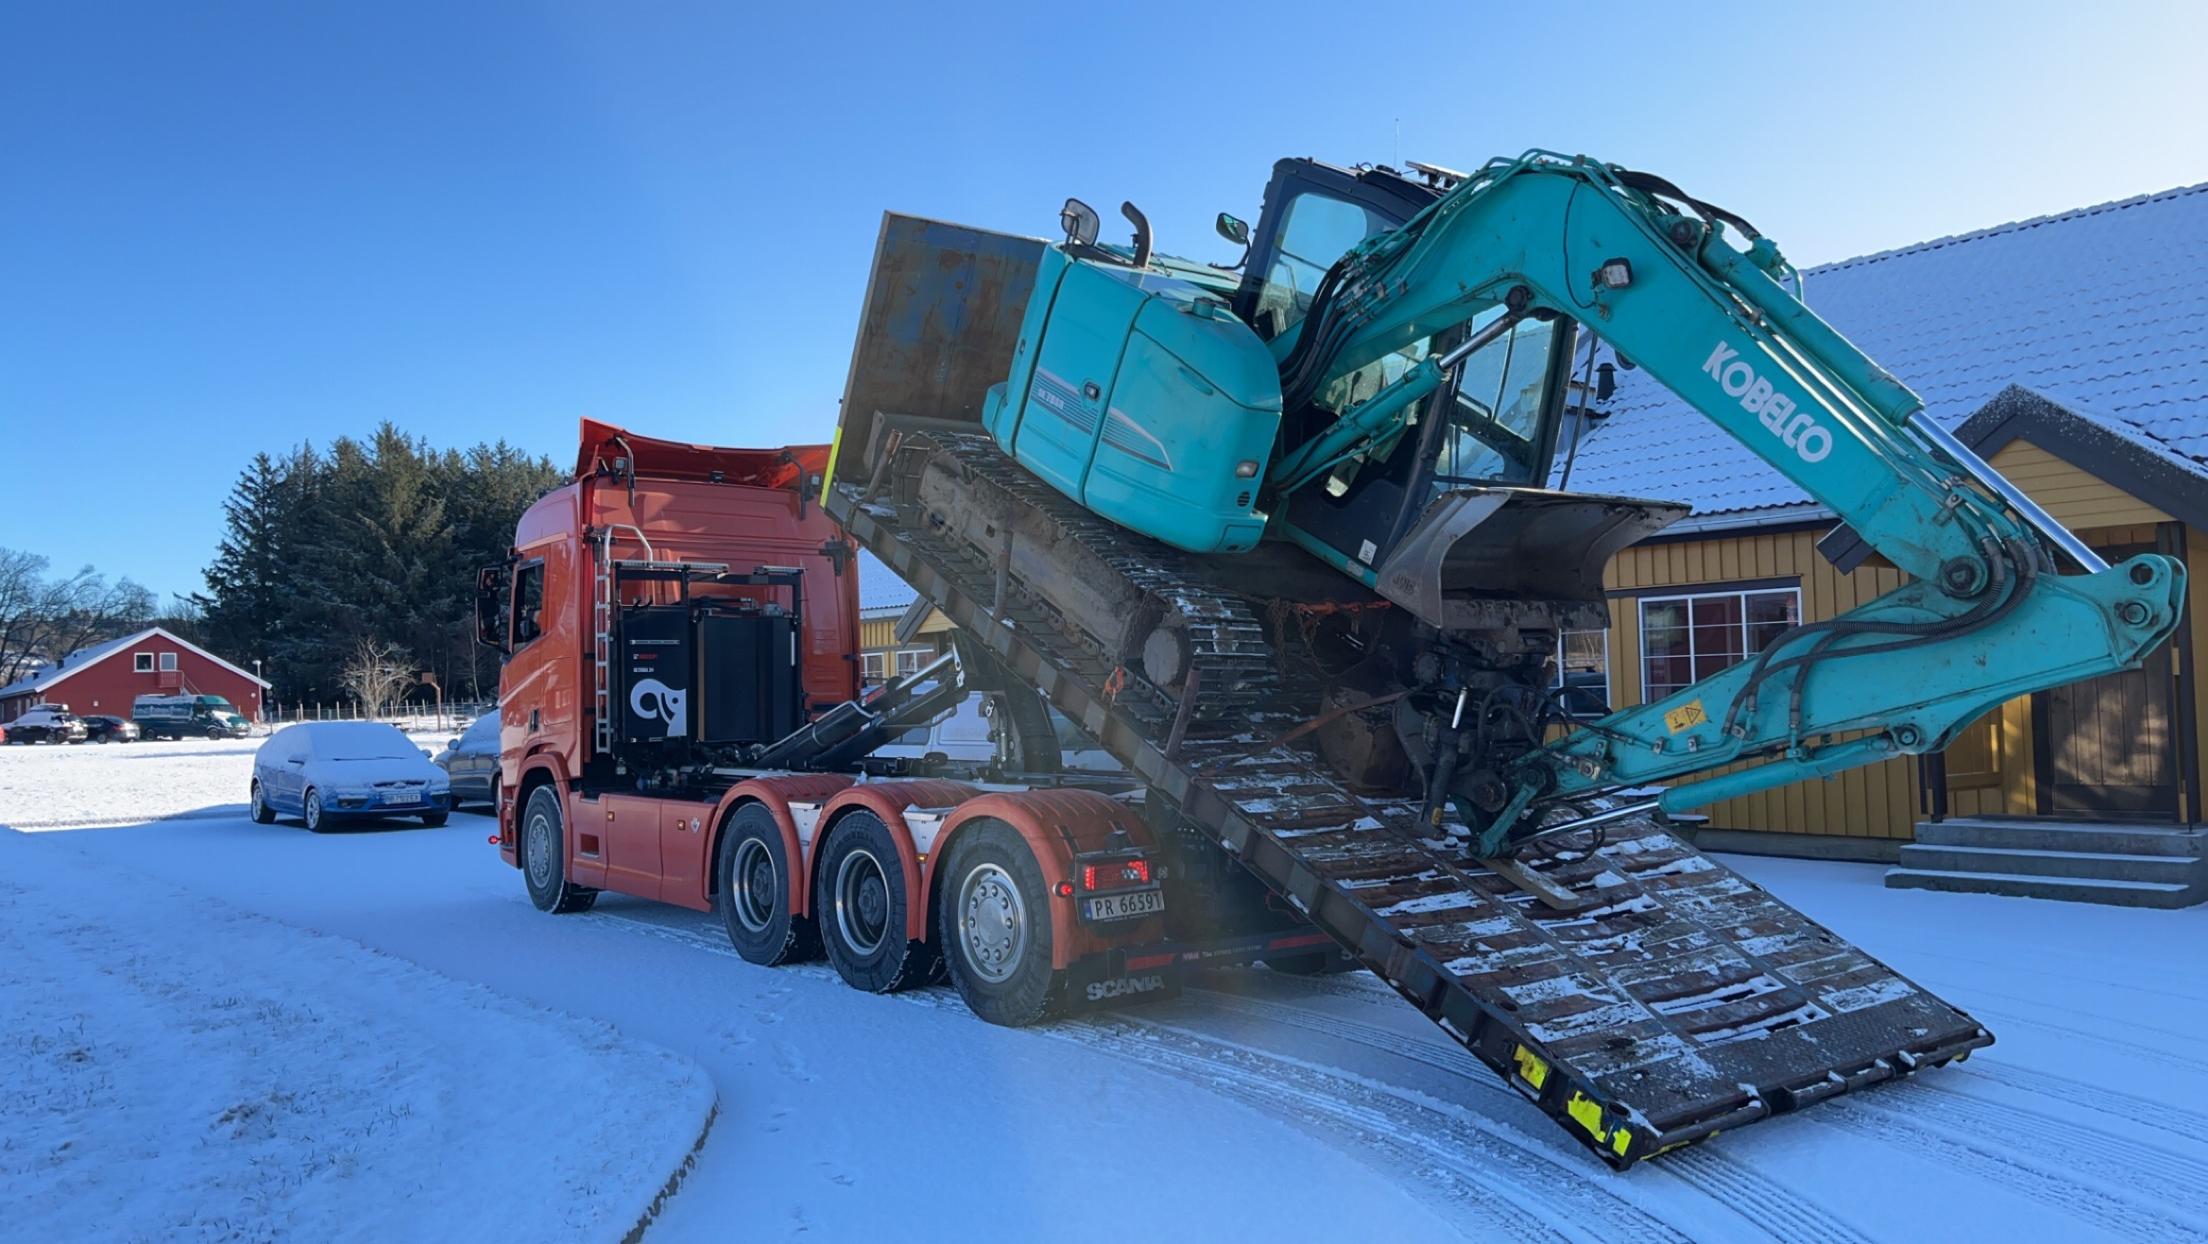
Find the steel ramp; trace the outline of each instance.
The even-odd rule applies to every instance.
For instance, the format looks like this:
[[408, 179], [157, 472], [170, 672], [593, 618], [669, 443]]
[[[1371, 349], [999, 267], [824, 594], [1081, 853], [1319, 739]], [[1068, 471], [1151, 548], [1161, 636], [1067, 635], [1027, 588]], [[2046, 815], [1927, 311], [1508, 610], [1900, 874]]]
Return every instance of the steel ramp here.
[[[1107, 694], [1115, 673], [1044, 610], [999, 592], [996, 565], [847, 483], [831, 489], [824, 504], [855, 538], [1199, 825], [1213, 832], [1226, 850], [1609, 1165], [1622, 1170], [1647, 1156], [1819, 1100], [1960, 1058], [1993, 1039], [1978, 1023], [1670, 834], [1646, 822], [1618, 821], [1597, 849], [1523, 854], [1518, 861], [1586, 902], [1562, 911], [1422, 834], [1413, 808], [1364, 800], [1326, 772], [1316, 755], [1293, 747], [1262, 748], [1268, 713], [1188, 728], [1169, 759], [1174, 723], [1153, 704]], [[1294, 723], [1296, 705], [1283, 703], [1272, 719]]]

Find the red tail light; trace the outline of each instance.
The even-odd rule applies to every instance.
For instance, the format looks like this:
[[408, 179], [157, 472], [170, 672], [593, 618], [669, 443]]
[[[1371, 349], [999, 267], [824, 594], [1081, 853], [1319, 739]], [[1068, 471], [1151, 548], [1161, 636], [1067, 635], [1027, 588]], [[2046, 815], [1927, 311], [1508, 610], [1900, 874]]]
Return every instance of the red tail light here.
[[1153, 873], [1147, 860], [1137, 858], [1084, 865], [1082, 869], [1082, 888], [1090, 892], [1150, 884]]

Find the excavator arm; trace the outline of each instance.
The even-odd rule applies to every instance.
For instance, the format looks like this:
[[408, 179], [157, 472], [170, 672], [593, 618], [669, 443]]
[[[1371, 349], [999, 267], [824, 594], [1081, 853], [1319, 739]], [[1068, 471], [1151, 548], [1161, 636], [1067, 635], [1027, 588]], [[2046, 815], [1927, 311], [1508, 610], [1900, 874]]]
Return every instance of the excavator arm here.
[[[1758, 758], [1767, 763], [1671, 787], [1656, 803], [1672, 812], [1947, 744], [1968, 723], [2011, 697], [2134, 666], [2178, 625], [2184, 569], [2169, 558], [2144, 554], [2111, 568], [1923, 414], [1923, 402], [1820, 319], [1777, 279], [1792, 273], [1775, 247], [1736, 217], [1695, 201], [1660, 180], [1587, 160], [1537, 152], [1488, 165], [1399, 228], [1368, 238], [1330, 269], [1303, 321], [1275, 342], [1288, 409], [1378, 358], [1503, 309], [1463, 346], [1428, 357], [1274, 464], [1268, 480], [1279, 490], [1305, 487], [1337, 463], [1399, 433], [1464, 356], [1522, 318], [1564, 316], [1590, 329], [1832, 511], [1912, 580], [1845, 615], [1788, 630], [1750, 660], [1650, 703], [1614, 713], [1522, 756], [1510, 769], [1511, 797], [1492, 815], [1459, 802], [1482, 856], [1502, 856], [1527, 839], [1588, 823], [1557, 811], [1590, 794], [1688, 777]], [[2057, 573], [2056, 550], [2083, 573]]]

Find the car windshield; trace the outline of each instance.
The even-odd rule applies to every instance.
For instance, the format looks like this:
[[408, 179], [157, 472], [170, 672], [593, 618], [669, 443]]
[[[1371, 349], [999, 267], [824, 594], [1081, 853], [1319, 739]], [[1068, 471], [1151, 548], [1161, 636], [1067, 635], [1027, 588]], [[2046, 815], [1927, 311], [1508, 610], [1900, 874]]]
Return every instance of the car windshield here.
[[313, 752], [319, 757], [336, 761], [351, 761], [418, 757], [419, 752], [396, 727], [374, 723], [328, 723], [317, 728], [312, 737]]

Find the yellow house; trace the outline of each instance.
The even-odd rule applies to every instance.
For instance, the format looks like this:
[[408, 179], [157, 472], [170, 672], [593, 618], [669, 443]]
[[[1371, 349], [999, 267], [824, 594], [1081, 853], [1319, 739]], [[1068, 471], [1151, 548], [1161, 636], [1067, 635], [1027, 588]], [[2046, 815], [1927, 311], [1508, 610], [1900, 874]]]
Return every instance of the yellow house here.
[[863, 551], [859, 554], [861, 674], [867, 687], [879, 685], [893, 674], [914, 672], [949, 648], [952, 624], [936, 610], [914, 605], [918, 594], [871, 554]]
[[[1895, 861], [1918, 836], [1986, 852], [1930, 825], [1989, 819], [1994, 842], [2022, 843], [2018, 828], [2092, 825], [2177, 831], [2201, 825], [2208, 690], [2195, 661], [2208, 653], [2208, 559], [2190, 555], [2208, 548], [2208, 184], [2014, 224], [1813, 269], [1805, 281], [1809, 304], [1921, 395], [1931, 414], [2108, 559], [2155, 550], [2191, 563], [2190, 608], [2176, 639], [2140, 669], [2018, 700], [1973, 727], [1943, 755], [1904, 759], [1721, 804], [1712, 809], [1704, 846]], [[1901, 576], [1837, 524], [1834, 516], [1644, 376], [1628, 372], [1616, 395], [1589, 415], [1568, 487], [1573, 490], [1688, 499], [1696, 512], [1667, 532], [1617, 555], [1608, 568], [1609, 630], [1566, 637], [1564, 663], [1578, 684], [1603, 683], [1613, 706], [1628, 706], [1744, 659], [1781, 628], [1834, 616], [1899, 585]]]

